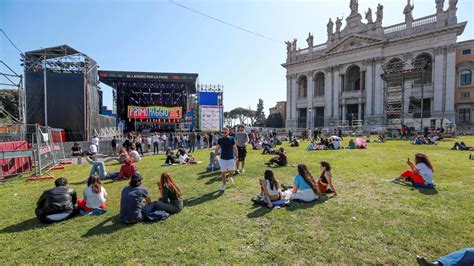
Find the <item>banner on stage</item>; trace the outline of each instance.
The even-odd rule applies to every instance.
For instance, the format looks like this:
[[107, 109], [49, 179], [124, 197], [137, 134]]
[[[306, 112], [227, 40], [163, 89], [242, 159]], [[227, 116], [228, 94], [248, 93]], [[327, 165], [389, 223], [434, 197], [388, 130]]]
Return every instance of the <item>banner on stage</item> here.
[[128, 118], [135, 119], [182, 119], [182, 107], [174, 107], [152, 106], [145, 107], [133, 106], [128, 106]]

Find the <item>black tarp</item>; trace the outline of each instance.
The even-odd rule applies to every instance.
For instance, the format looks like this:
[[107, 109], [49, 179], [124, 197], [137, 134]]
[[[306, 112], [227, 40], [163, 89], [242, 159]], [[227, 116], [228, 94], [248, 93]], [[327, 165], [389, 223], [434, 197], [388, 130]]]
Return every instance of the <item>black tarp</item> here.
[[[47, 73], [48, 126], [56, 128], [61, 128], [66, 131], [66, 141], [77, 141], [85, 139], [84, 86], [84, 75], [81, 73]], [[26, 72], [25, 90], [26, 94], [27, 124], [33, 124], [38, 123], [45, 126], [44, 115], [44, 85], [43, 72]]]

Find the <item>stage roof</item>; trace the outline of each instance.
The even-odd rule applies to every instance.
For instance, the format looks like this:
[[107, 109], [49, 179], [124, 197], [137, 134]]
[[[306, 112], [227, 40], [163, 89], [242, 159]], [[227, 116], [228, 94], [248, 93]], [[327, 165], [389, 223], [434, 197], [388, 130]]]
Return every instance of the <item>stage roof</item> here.
[[100, 81], [110, 86], [115, 88], [116, 82], [125, 83], [137, 83], [137, 89], [140, 85], [136, 82], [159, 83], [186, 83], [191, 93], [195, 93], [198, 76], [198, 74], [194, 73], [169, 73], [147, 72], [137, 72], [115, 71], [98, 71]]
[[47, 58], [53, 58], [71, 55], [80, 54], [86, 56], [86, 55], [67, 45], [61, 45], [59, 46], [44, 48], [40, 49], [26, 52], [25, 54], [28, 59], [33, 60], [38, 59], [42, 57], [46, 54]]

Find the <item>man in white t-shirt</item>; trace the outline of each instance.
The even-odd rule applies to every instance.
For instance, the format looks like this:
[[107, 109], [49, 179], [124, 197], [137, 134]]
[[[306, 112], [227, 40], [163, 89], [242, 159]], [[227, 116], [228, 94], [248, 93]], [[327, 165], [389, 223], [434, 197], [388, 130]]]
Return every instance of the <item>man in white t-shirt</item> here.
[[147, 148], [147, 152], [150, 152], [151, 150], [152, 140], [151, 136], [148, 136], [146, 139]]
[[89, 148], [89, 155], [96, 155], [98, 153], [98, 149], [96, 145], [91, 142]]
[[94, 146], [95, 144], [97, 148], [96, 153], [100, 152], [99, 151], [99, 139], [96, 135], [92, 138], [91, 142]]
[[159, 133], [155, 133], [152, 138], [153, 144], [153, 152], [155, 155], [158, 154], [159, 148], [159, 138], [160, 138], [158, 134]]

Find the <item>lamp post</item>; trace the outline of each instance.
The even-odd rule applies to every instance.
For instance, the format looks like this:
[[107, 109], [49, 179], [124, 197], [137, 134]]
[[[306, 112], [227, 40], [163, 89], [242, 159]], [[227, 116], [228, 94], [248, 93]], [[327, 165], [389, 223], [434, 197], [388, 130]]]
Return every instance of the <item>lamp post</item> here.
[[308, 109], [309, 113], [309, 117], [310, 121], [309, 125], [310, 129], [312, 129], [312, 125], [313, 121], [312, 116], [313, 118], [312, 113], [312, 109], [310, 106]]

